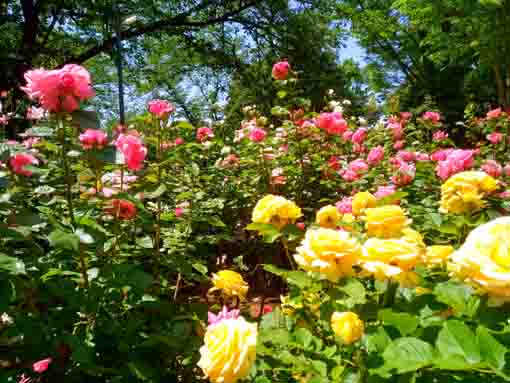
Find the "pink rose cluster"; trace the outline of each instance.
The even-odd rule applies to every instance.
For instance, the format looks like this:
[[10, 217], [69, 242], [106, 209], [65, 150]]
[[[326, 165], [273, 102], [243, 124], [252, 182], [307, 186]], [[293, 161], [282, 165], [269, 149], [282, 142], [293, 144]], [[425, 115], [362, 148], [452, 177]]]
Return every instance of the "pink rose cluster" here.
[[377, 147], [372, 148], [368, 154], [367, 159], [367, 163], [372, 166], [375, 166], [379, 164], [384, 158], [384, 148], [381, 146], [375, 146]]
[[81, 66], [73, 64], [69, 64], [60, 69], [54, 70], [37, 69], [29, 71], [25, 73], [25, 78], [27, 82], [26, 86], [20, 88], [33, 100], [37, 100], [45, 110], [52, 112], [73, 112], [79, 108], [80, 102], [93, 97], [95, 93], [91, 86], [91, 80], [90, 75], [86, 69]]
[[245, 120], [241, 122], [241, 128], [235, 132], [235, 137], [234, 142], [239, 142], [245, 138], [248, 138], [250, 141], [258, 143], [264, 141], [267, 135], [266, 130], [261, 127], [257, 126], [257, 121], [254, 117], [253, 119], [247, 121]]
[[474, 157], [478, 152], [477, 150], [467, 149], [445, 149], [434, 152], [431, 156], [431, 159], [438, 162], [436, 168], [436, 173], [443, 181], [455, 174], [471, 168], [474, 166]]
[[348, 126], [347, 122], [343, 117], [341, 113], [337, 112], [324, 112], [319, 115], [316, 120], [315, 123], [316, 126], [324, 130], [331, 135], [341, 135], [347, 130]]
[[447, 132], [443, 130], [438, 130], [433, 133], [433, 141], [434, 141], [438, 142], [446, 140], [449, 136]]
[[336, 203], [336, 207], [339, 212], [343, 214], [347, 214], [352, 213], [352, 197], [344, 197], [344, 198]]
[[151, 114], [160, 119], [164, 119], [168, 118], [169, 115], [175, 111], [175, 107], [169, 102], [165, 100], [155, 99], [148, 103], [148, 110]]
[[128, 134], [120, 134], [115, 143], [116, 148], [122, 153], [124, 157], [125, 163], [129, 170], [140, 170], [145, 159], [147, 153], [147, 149], [144, 145], [137, 132], [133, 132]]
[[431, 111], [426, 111], [428, 112], [423, 113], [422, 118], [424, 120], [429, 121], [434, 124], [439, 124], [440, 122], [441, 117], [440, 113]]
[[19, 175], [28, 176], [32, 176], [33, 172], [25, 168], [28, 165], [36, 165], [40, 162], [33, 155], [26, 153], [18, 153], [10, 158], [9, 163], [13, 172]]
[[108, 143], [108, 139], [107, 135], [104, 131], [96, 129], [86, 129], [85, 132], [79, 135], [79, 140], [81, 143], [84, 150], [101, 149], [105, 147]]
[[356, 180], [360, 179], [363, 174], [368, 171], [369, 167], [365, 160], [359, 158], [352, 161], [348, 164], [347, 168], [342, 173], [342, 177], [345, 181], [350, 182], [356, 181]]

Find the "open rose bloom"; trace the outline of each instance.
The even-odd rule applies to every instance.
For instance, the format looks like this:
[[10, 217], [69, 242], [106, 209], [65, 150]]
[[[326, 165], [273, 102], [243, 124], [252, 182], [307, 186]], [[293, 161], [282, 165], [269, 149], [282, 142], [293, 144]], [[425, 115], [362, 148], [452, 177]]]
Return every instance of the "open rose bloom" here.
[[91, 86], [91, 79], [87, 70], [79, 65], [69, 64], [60, 69], [54, 70], [37, 69], [29, 71], [24, 75], [27, 82], [26, 86], [20, 88], [33, 100], [38, 101], [45, 110], [52, 112], [73, 112], [79, 108], [80, 102], [93, 97], [95, 93]]

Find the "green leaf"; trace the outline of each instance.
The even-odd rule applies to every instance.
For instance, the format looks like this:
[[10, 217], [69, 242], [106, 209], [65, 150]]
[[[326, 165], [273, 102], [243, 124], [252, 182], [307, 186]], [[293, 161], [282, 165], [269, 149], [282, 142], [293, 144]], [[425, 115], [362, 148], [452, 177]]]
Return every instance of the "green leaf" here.
[[436, 296], [438, 301], [448, 305], [453, 308], [456, 314], [461, 315], [465, 315], [472, 318], [478, 310], [480, 303], [480, 298], [474, 294], [473, 290], [470, 286], [448, 281], [450, 282], [439, 283], [434, 289], [434, 293]]
[[416, 331], [418, 324], [418, 318], [410, 314], [406, 313], [401, 313], [395, 312], [390, 309], [383, 309], [378, 312], [378, 319], [386, 325], [392, 326], [398, 329], [403, 336], [408, 335]]
[[61, 230], [57, 229], [52, 232], [48, 237], [51, 246], [60, 249], [71, 250], [77, 252], [79, 251], [79, 247], [80, 239], [77, 235], [71, 233], [67, 233]]
[[505, 355], [508, 350], [492, 336], [487, 328], [480, 326], [476, 329], [477, 341], [480, 348], [482, 359], [494, 368], [498, 370], [502, 370], [505, 364]]
[[313, 368], [319, 375], [323, 377], [327, 376], [327, 365], [325, 362], [318, 360], [312, 360], [311, 363], [313, 367]]
[[295, 340], [297, 343], [301, 345], [305, 349], [309, 349], [313, 341], [313, 336], [309, 330], [305, 328], [301, 327], [296, 330], [294, 334]]
[[299, 271], [290, 271], [279, 268], [271, 264], [265, 264], [263, 269], [274, 274], [280, 276], [285, 279], [289, 283], [297, 286], [302, 289], [311, 286], [312, 280], [305, 272]]
[[193, 268], [203, 275], [205, 275], [208, 273], [208, 269], [206, 265], [199, 263], [193, 263], [192, 266]]
[[391, 204], [404, 198], [408, 195], [408, 193], [403, 191], [399, 191], [392, 194], [382, 198], [377, 201], [377, 205], [380, 206]]
[[152, 249], [153, 247], [153, 242], [151, 237], [147, 235], [141, 238], [138, 238], [136, 241], [137, 246], [138, 246], [145, 249]]
[[346, 280], [345, 285], [339, 288], [339, 289], [349, 297], [342, 299], [342, 303], [348, 307], [348, 308], [352, 308], [356, 305], [361, 304], [359, 305], [366, 303], [366, 290], [364, 286], [358, 279], [354, 278], [350, 278]]
[[0, 253], [0, 270], [2, 270], [14, 275], [21, 274], [26, 274], [24, 262], [22, 261], [17, 258], [8, 256], [5, 254]]
[[434, 358], [434, 348], [428, 343], [416, 338], [404, 337], [396, 340], [389, 345], [383, 353], [384, 365], [384, 370], [391, 370], [395, 369], [398, 373], [402, 373], [414, 371], [431, 364]]
[[462, 322], [457, 320], [449, 320], [443, 324], [443, 327], [439, 333], [436, 344], [442, 359], [451, 361], [454, 369], [457, 362], [461, 363], [474, 364], [479, 363], [481, 360], [480, 349], [478, 345], [477, 340], [474, 334], [468, 326]]
[[154, 199], [158, 198], [163, 195], [166, 191], [167, 189], [165, 185], [163, 184], [161, 184], [156, 190], [152, 192], [148, 192], [144, 193], [144, 198], [147, 199]]

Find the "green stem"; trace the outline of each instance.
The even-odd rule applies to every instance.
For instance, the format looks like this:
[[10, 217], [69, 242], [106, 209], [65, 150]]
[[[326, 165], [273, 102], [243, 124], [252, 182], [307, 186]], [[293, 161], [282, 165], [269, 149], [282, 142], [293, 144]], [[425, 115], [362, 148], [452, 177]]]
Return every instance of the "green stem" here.
[[290, 255], [288, 247], [288, 243], [286, 238], [282, 236], [283, 237], [280, 237], [282, 245], [283, 246], [286, 257], [288, 259], [291, 270], [295, 270], [296, 268], [296, 267], [292, 258]]
[[71, 178], [70, 169], [67, 157], [67, 153], [66, 136], [65, 127], [63, 119], [61, 115], [57, 115], [57, 119], [59, 135], [61, 147], [62, 166], [64, 170], [64, 174], [66, 187], [66, 198], [68, 206], [70, 219], [72, 225], [75, 226], [75, 221], [73, 205], [72, 197], [71, 182]]
[[[154, 247], [155, 263], [154, 278], [157, 283], [159, 276], [159, 267], [161, 240], [161, 196], [158, 196], [156, 201], [157, 207], [155, 218], [155, 232]], [[161, 148], [162, 140], [161, 121], [158, 119], [156, 119], [157, 129], [157, 146], [156, 151], [157, 173], [157, 183], [159, 188], [161, 182], [162, 175], [161, 162]], [[176, 292], [177, 294], [177, 287]]]
[[84, 288], [87, 289], [89, 288], [89, 282], [85, 257], [83, 246], [83, 245], [80, 244], [79, 250], [80, 264], [80, 268], [84, 284]]

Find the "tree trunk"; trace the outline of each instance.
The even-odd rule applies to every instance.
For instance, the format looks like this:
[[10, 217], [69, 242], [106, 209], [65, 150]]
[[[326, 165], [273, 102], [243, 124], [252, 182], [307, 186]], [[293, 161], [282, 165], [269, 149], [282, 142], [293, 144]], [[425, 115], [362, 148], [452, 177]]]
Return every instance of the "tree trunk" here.
[[498, 64], [495, 64], [493, 67], [497, 88], [498, 102], [498, 104], [506, 106], [507, 105], [506, 96], [505, 82], [502, 76], [501, 71], [501, 70]]

